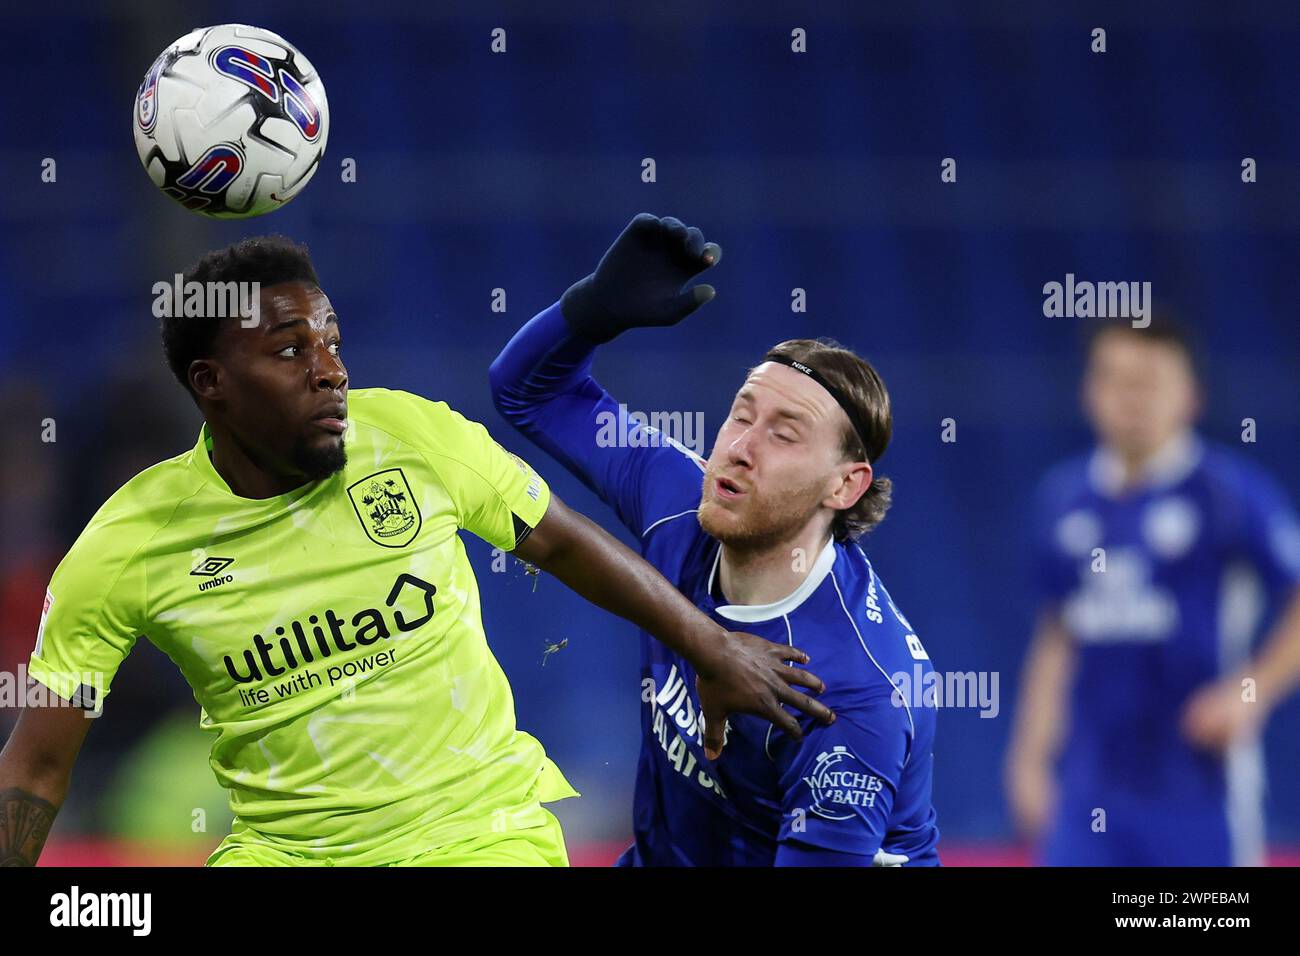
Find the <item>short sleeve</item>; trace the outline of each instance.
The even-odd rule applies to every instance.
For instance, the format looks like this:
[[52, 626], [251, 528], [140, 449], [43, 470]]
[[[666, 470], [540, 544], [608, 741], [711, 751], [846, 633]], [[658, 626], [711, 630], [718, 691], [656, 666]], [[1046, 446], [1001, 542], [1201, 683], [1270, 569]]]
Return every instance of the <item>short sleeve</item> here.
[[865, 708], [837, 711], [837, 720], [829, 726], [814, 725], [781, 773], [782, 813], [777, 864], [794, 855], [806, 858], [809, 850], [854, 855], [867, 867], [884, 840], [909, 747], [909, 735], [904, 711], [891, 705], [887, 696]]
[[1300, 521], [1285, 493], [1270, 477], [1253, 469], [1241, 486], [1239, 503], [1241, 519], [1238, 538], [1239, 545], [1248, 559], [1258, 570], [1271, 593], [1278, 594], [1300, 585]]
[[1068, 511], [1057, 474], [1049, 474], [1037, 489], [1030, 514], [1031, 553], [1033, 592], [1039, 605], [1050, 607], [1059, 605], [1078, 584], [1078, 569], [1076, 561], [1062, 546], [1062, 538], [1071, 541], [1077, 550], [1090, 548], [1100, 543], [1096, 517], [1086, 510]]
[[115, 561], [113, 536], [107, 529], [91, 524], [56, 568], [48, 588], [33, 653], [28, 668], [29, 676], [62, 698], [89, 710], [99, 710], [110, 689], [113, 678], [137, 639], [144, 610], [142, 568], [130, 555]]
[[467, 419], [441, 402], [432, 402], [407, 393], [398, 393], [412, 406], [416, 425], [415, 442], [443, 483], [456, 506], [461, 527], [495, 546], [507, 551], [512, 551], [543, 518], [549, 505], [550, 491], [546, 483], [529, 464], [497, 443], [482, 424]]

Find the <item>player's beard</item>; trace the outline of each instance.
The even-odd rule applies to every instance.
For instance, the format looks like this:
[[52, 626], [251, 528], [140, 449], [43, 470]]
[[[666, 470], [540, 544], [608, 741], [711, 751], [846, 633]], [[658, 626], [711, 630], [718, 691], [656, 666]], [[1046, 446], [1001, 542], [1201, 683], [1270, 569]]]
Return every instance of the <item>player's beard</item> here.
[[305, 440], [299, 442], [293, 450], [292, 459], [294, 466], [306, 476], [309, 481], [315, 481], [327, 478], [341, 470], [347, 463], [346, 451], [342, 440], [324, 445], [314, 445]]
[[[729, 507], [715, 497], [711, 487], [718, 475], [708, 471], [704, 479], [701, 503], [697, 516], [701, 529], [734, 550], [748, 552], [764, 551], [796, 538], [818, 512], [825, 485], [824, 478], [815, 479], [798, 488], [767, 494], [753, 486], [739, 502], [740, 508]], [[729, 520], [723, 517], [723, 511], [732, 513]]]

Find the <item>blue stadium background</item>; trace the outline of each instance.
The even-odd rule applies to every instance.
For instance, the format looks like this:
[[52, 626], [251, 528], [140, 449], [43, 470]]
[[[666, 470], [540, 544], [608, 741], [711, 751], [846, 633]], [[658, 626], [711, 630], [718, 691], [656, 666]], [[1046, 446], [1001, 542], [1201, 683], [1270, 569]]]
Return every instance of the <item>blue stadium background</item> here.
[[[1081, 279], [1146, 280], [1200, 332], [1208, 347], [1208, 435], [1239, 446], [1300, 492], [1300, 341], [1298, 303], [1300, 8], [1292, 4], [838, 4], [668, 3], [176, 3], [155, 7], [44, 3], [0, 13], [5, 52], [0, 85], [0, 401], [0, 649], [10, 670], [30, 651], [46, 572], [102, 499], [135, 471], [192, 443], [198, 415], [167, 375], [157, 345], [149, 290], [210, 248], [273, 230], [306, 242], [344, 325], [352, 384], [396, 386], [448, 401], [540, 468], [562, 497], [612, 527], [612, 514], [497, 417], [487, 391], [486, 366], [515, 329], [588, 270], [630, 217], [643, 209], [696, 223], [727, 252], [712, 278], [719, 298], [676, 330], [632, 333], [602, 351], [597, 376], [632, 409], [703, 411], [710, 440], [745, 370], [772, 341], [829, 334], [866, 354], [883, 373], [895, 400], [895, 439], [881, 466], [896, 482], [896, 505], [868, 551], [941, 669], [999, 672], [1002, 714], [949, 710], [940, 719], [934, 791], [946, 844], [996, 848], [1011, 837], [1000, 782], [1012, 703], [1033, 612], [1025, 503], [1043, 470], [1089, 441], [1076, 407], [1081, 320], [1043, 318], [1041, 286], [1072, 272]], [[138, 81], [160, 49], [192, 26], [250, 21], [287, 36], [322, 70], [332, 117], [326, 161], [302, 197], [267, 220], [207, 222], [162, 198], [138, 166], [128, 124]], [[639, 700], [632, 628], [584, 604], [552, 579], [492, 573], [486, 545], [471, 543], [490, 637], [515, 689], [520, 725], [540, 738], [585, 796], [557, 807], [575, 844], [614, 845], [629, 833]], [[166, 660], [142, 641], [114, 691], [118, 704], [91, 733], [57, 837], [119, 834], [122, 780], [125, 755], [175, 711], [188, 728], [198, 709]], [[1300, 702], [1291, 701], [1269, 726], [1270, 836], [1276, 844], [1300, 844]], [[1244, 417], [1258, 421], [1258, 443], [1238, 444]], [[507, 53], [489, 52], [492, 28], [507, 29]], [[940, 183], [942, 158], [957, 159], [958, 182]], [[1107, 29], [1107, 53], [1090, 52], [1092, 27]], [[1242, 158], [1257, 159], [1259, 182], [1241, 182]], [[42, 158], [57, 160], [57, 183], [40, 182]], [[806, 29], [808, 53], [791, 52], [792, 28]], [[956, 419], [958, 441], [940, 442], [942, 419]], [[806, 289], [807, 313], [791, 312], [793, 288]], [[343, 158], [356, 159], [357, 182], [340, 181]], [[657, 182], [641, 182], [642, 158], [656, 160]], [[57, 442], [39, 440], [45, 417], [57, 421]], [[507, 312], [490, 310], [494, 288], [506, 289]], [[541, 667], [546, 643], [569, 641]]]

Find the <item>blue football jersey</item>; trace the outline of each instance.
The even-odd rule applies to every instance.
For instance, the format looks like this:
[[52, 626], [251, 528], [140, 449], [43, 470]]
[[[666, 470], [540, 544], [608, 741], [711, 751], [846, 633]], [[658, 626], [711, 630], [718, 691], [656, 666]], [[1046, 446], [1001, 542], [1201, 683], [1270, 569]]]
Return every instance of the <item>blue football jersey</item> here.
[[1282, 490], [1246, 457], [1189, 434], [1169, 445], [1151, 462], [1143, 481], [1123, 489], [1119, 463], [1103, 449], [1060, 465], [1043, 480], [1038, 505], [1038, 587], [1043, 604], [1056, 610], [1078, 653], [1060, 769], [1063, 813], [1085, 813], [1088, 807], [1140, 808], [1147, 839], [1153, 830], [1168, 832], [1168, 853], [1152, 850], [1157, 862], [1169, 862], [1178, 845], [1193, 837], [1202, 847], [1217, 839], [1225, 863], [1260, 856], [1262, 764], [1256, 741], [1235, 744], [1225, 758], [1193, 746], [1180, 732], [1181, 711], [1193, 692], [1243, 664], [1267, 614], [1300, 584], [1300, 526]]
[[[805, 579], [793, 594], [770, 605], [728, 605], [717, 584], [720, 543], [703, 532], [697, 519], [705, 463], [645, 423], [631, 422], [591, 376], [592, 345], [572, 337], [556, 305], [539, 314], [516, 335], [491, 367], [494, 399], [503, 415], [595, 491], [638, 539], [643, 556], [719, 625], [802, 648], [828, 687], [820, 699], [838, 715], [829, 727], [795, 711], [805, 738], [797, 743], [765, 720], [743, 714], [729, 718], [725, 750], [717, 762], [705, 758], [700, 708], [691, 664], [642, 631], [640, 635], [642, 731], [633, 813], [635, 843], [619, 862], [630, 865], [753, 865], [868, 864], [879, 850], [908, 857], [908, 865], [938, 865], [938, 831], [931, 796], [936, 703], [906, 689], [923, 687], [934, 670], [922, 643], [893, 601], [860, 546], [830, 541], [818, 554], [795, 557], [808, 563]], [[623, 441], [599, 441], [601, 428], [620, 415]]]

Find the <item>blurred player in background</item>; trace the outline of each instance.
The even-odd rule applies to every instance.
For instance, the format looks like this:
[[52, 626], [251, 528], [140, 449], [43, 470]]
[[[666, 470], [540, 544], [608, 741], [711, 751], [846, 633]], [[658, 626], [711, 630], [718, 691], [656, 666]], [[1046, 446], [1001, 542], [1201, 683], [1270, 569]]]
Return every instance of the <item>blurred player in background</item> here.
[[903, 672], [920, 684], [932, 670], [928, 656], [856, 541], [885, 516], [890, 483], [872, 471], [891, 438], [889, 395], [873, 367], [852, 352], [823, 342], [793, 339], [769, 349], [738, 391], [707, 462], [656, 429], [633, 423], [625, 441], [602, 439], [602, 429], [622, 416], [619, 404], [591, 376], [595, 348], [631, 327], [674, 325], [715, 295], [711, 285], [683, 286], [720, 259], [720, 248], [677, 220], [641, 214], [620, 235], [593, 272], [520, 330], [491, 366], [493, 396], [502, 414], [601, 496], [638, 540], [643, 554], [697, 606], [723, 625], [739, 623], [772, 641], [800, 644], [831, 682], [823, 698], [838, 717], [830, 726], [804, 722], [807, 739], [800, 749], [786, 728], [740, 717], [730, 721], [726, 752], [719, 759], [724, 727], [698, 699], [692, 663], [642, 634], [642, 738], [634, 805], [635, 844], [620, 859], [622, 865], [938, 865], [937, 830], [931, 799], [935, 710], [896, 693], [890, 675]]
[[381, 388], [349, 390], [339, 321], [304, 249], [275, 236], [251, 239], [204, 257], [185, 278], [186, 284], [260, 283], [260, 317], [183, 315], [178, 304], [162, 322], [163, 347], [171, 368], [205, 417], [195, 447], [130, 479], [99, 509], [52, 576], [28, 673], [49, 692], [45, 706], [26, 706], [0, 758], [0, 865], [34, 865], [64, 795], [89, 722], [79, 708], [99, 713], [116, 671], [141, 635], [176, 662], [201, 706], [201, 726], [215, 735], [209, 764], [230, 795], [234, 828], [208, 861], [214, 865], [564, 865], [568, 858], [557, 821], [541, 804], [576, 794], [534, 738], [517, 730], [511, 690], [485, 639], [475, 578], [458, 531], [463, 529], [550, 572], [584, 597], [658, 635], [701, 671], [706, 707], [721, 724], [732, 709], [765, 715], [797, 738], [801, 730], [782, 702], [831, 720], [831, 711], [789, 686], [821, 687], [819, 678], [782, 662], [807, 660], [802, 651], [725, 629], [699, 612], [641, 558], [555, 498], [539, 475], [444, 403]]
[[[1050, 865], [1250, 865], [1263, 863], [1261, 730], [1270, 713], [1300, 681], [1300, 526], [1282, 489], [1245, 455], [1205, 442], [1193, 430], [1202, 403], [1194, 352], [1180, 328], [1159, 319], [1143, 330], [1124, 323], [1102, 327], [1091, 340], [1083, 387], [1084, 408], [1097, 436], [1097, 450], [1051, 470], [1040, 489], [1037, 567], [1042, 604], [1037, 631], [1028, 657], [1007, 767], [1010, 806], [1020, 830], [1037, 841], [1040, 862]], [[1267, 608], [1275, 624], [1254, 654], [1251, 641]]]

